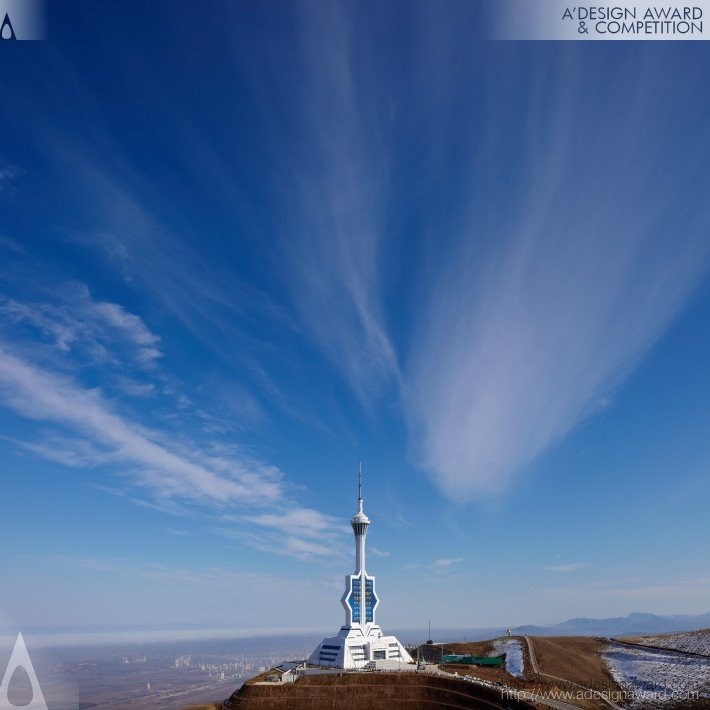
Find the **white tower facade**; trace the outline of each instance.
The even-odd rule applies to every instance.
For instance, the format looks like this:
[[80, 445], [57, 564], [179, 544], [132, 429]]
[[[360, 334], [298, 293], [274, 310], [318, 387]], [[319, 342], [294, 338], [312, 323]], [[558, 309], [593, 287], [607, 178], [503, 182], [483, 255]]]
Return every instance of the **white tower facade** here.
[[337, 636], [324, 638], [309, 659], [309, 664], [347, 669], [396, 665], [400, 663], [413, 663], [413, 659], [394, 636], [385, 636], [376, 622], [376, 609], [379, 603], [375, 587], [375, 576], [367, 574], [365, 565], [366, 549], [366, 536], [370, 521], [363, 511], [362, 486], [362, 473], [360, 468], [358, 479], [358, 509], [351, 522], [355, 538], [355, 572], [345, 577], [345, 589], [341, 602], [345, 610], [345, 622]]

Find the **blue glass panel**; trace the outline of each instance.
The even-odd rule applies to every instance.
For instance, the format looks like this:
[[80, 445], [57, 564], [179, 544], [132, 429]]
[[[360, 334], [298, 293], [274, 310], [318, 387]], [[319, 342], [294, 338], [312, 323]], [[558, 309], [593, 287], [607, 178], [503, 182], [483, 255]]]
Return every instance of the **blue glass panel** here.
[[374, 592], [374, 579], [366, 579], [365, 584], [365, 613], [366, 623], [374, 622], [374, 609], [377, 603], [377, 598]]
[[346, 602], [352, 611], [352, 623], [361, 623], [361, 601], [360, 580], [353, 580], [351, 590], [346, 600]]

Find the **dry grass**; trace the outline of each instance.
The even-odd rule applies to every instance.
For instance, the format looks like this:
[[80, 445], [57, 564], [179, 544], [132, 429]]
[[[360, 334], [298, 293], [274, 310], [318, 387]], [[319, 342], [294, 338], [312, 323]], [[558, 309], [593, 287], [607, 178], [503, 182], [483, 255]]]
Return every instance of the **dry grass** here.
[[[605, 645], [605, 640], [592, 637], [530, 637], [540, 673], [555, 676], [563, 681], [532, 673], [532, 665], [529, 658], [527, 644], [524, 645], [524, 652], [526, 675], [528, 682], [541, 689], [558, 689], [573, 692], [578, 691], [580, 686], [602, 692], [616, 691], [621, 690], [607, 670], [599, 652]], [[585, 709], [608, 709], [608, 705], [600, 699], [575, 698], [571, 703]]]
[[597, 688], [606, 687], [619, 689], [609, 674], [599, 653], [607, 643], [602, 639], [590, 637], [533, 637], [532, 641], [540, 672], [563, 678], [577, 684]]
[[485, 640], [487, 641], [453, 643], [444, 645], [447, 653], [458, 654], [465, 654], [477, 656], [486, 656], [490, 654], [494, 654], [494, 650], [492, 640]]

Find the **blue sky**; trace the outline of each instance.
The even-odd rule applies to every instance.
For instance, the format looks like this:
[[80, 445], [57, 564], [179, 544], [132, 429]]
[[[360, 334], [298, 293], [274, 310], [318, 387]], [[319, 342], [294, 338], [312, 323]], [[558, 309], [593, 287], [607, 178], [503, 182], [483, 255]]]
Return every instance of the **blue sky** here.
[[0, 549], [3, 565], [0, 615], [13, 627], [131, 627], [329, 628], [341, 623], [341, 580], [354, 564], [348, 517], [354, 512], [357, 462], [364, 461], [370, 571], [378, 575], [383, 627], [512, 625], [641, 611], [694, 614], [709, 610], [708, 520], [710, 301], [708, 282], [708, 55], [700, 43], [491, 42], [478, 40], [485, 6], [469, 3], [153, 3], [49, 4], [46, 41], [3, 44], [0, 162]]

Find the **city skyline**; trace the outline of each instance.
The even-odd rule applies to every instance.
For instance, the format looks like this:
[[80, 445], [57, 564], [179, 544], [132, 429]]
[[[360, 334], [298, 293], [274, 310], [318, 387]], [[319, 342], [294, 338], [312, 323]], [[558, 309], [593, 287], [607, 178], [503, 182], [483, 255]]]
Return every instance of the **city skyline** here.
[[281, 9], [254, 3], [207, 4], [197, 17], [187, 4], [150, 3], [127, 12], [120, 4], [73, 3], [71, 12], [47, 4], [47, 38], [3, 53], [5, 110], [0, 113], [0, 466], [0, 548], [4, 562], [0, 636], [30, 627], [51, 629], [216, 627], [257, 630], [338, 628], [343, 614], [337, 598], [352, 558], [349, 519], [361, 459], [373, 529], [368, 535], [368, 572], [378, 575], [379, 617], [386, 629], [503, 627], [641, 612], [689, 614], [708, 612], [710, 579], [706, 558], [710, 411], [707, 157], [708, 67], [702, 44], [475, 42], [470, 33], [481, 18], [476, 4], [452, 2], [445, 13], [417, 1], [403, 18], [393, 5], [302, 2]]

